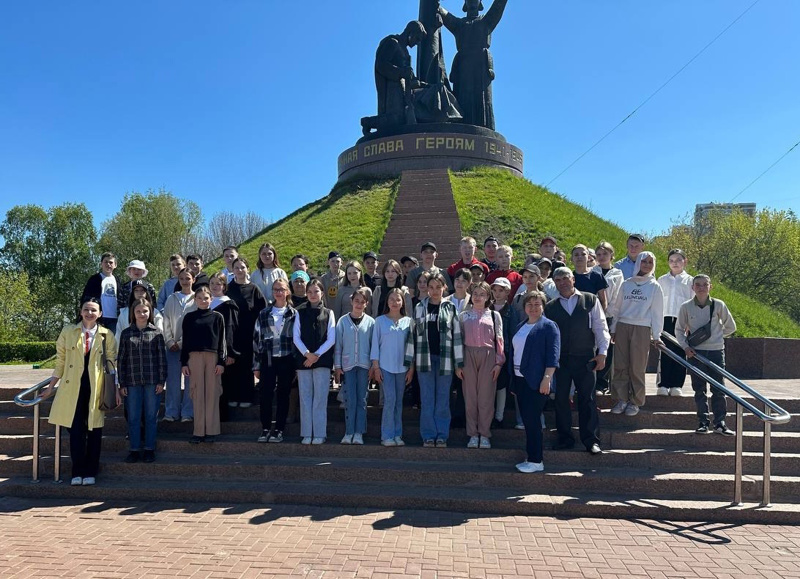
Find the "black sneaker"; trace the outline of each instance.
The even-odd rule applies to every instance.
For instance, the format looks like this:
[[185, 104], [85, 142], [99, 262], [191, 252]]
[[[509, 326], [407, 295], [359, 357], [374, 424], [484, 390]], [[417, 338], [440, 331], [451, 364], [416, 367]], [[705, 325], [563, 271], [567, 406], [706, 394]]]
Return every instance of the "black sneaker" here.
[[189, 441], [189, 443], [194, 444], [198, 444], [202, 443], [205, 439], [205, 437], [197, 436], [192, 436]]
[[712, 432], [712, 431], [709, 425], [705, 424], [700, 424], [696, 430], [695, 429], [695, 433], [700, 434], [707, 434]]
[[276, 430], [269, 435], [268, 441], [270, 443], [279, 443], [283, 442], [283, 436], [282, 431]]
[[270, 437], [270, 431], [265, 429], [266, 430], [262, 430], [262, 434], [258, 437], [257, 442], [262, 443], [267, 443]]
[[139, 451], [130, 451], [128, 455], [124, 460], [125, 463], [130, 463], [128, 464], [136, 463], [140, 460], [140, 455]]
[[718, 434], [726, 436], [734, 436], [735, 432], [727, 427], [724, 423], [720, 423], [714, 427], [713, 431]]
[[143, 454], [143, 462], [147, 463], [151, 463], [155, 461], [155, 455], [153, 450], [145, 450]]
[[206, 436], [204, 441], [207, 443], [214, 443], [216, 440], [216, 436], [214, 435], [210, 435]]
[[505, 427], [503, 419], [497, 420], [495, 417], [491, 426], [492, 429], [504, 429]]

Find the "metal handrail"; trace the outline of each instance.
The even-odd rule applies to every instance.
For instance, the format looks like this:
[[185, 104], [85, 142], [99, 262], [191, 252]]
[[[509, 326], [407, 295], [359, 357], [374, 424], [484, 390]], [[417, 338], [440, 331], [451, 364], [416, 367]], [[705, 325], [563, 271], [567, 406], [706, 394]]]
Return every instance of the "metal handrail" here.
[[[40, 403], [45, 399], [38, 394], [50, 384], [50, 378], [48, 378], [23, 391], [14, 397], [14, 402], [21, 407], [34, 407], [33, 424], [33, 447], [32, 451], [33, 465], [32, 482], [39, 483], [39, 468], [40, 456], [39, 449], [40, 427]], [[61, 426], [56, 424], [55, 429], [54, 470], [54, 482], [60, 483], [61, 441]], [[32, 394], [35, 396], [30, 399], [25, 398]]]
[[[721, 391], [737, 403], [737, 416], [734, 487], [734, 504], [742, 504], [743, 440], [743, 412], [745, 408], [762, 421], [764, 425], [762, 496], [761, 507], [770, 505], [771, 453], [771, 423], [783, 424], [791, 419], [790, 413], [748, 385], [725, 369], [696, 352], [693, 358], [727, 378], [738, 387], [764, 405], [763, 411], [690, 362], [674, 352], [663, 343], [658, 346], [661, 352], [665, 354], [691, 372], [702, 378]], [[668, 342], [682, 349], [676, 338], [665, 332], [661, 332], [661, 342]], [[774, 410], [776, 414], [770, 414]]]

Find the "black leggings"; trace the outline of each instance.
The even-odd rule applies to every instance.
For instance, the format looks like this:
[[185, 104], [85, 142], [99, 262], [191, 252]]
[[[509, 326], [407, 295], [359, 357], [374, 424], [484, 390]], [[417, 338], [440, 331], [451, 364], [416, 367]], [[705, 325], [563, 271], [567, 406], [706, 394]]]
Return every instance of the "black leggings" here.
[[262, 425], [262, 429], [267, 430], [271, 429], [272, 421], [272, 410], [273, 396], [277, 390], [276, 430], [283, 431], [286, 424], [289, 407], [289, 398], [292, 382], [295, 372], [295, 364], [292, 356], [272, 357], [271, 364], [262, 366], [261, 377], [259, 384], [260, 394], [260, 417]]

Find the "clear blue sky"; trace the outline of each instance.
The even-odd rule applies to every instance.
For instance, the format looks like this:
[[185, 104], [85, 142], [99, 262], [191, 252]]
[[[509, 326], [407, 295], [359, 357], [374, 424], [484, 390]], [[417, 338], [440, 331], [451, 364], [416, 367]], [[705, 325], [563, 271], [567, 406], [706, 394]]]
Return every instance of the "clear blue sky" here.
[[[255, 211], [273, 220], [328, 192], [336, 180], [336, 156], [360, 136], [359, 117], [375, 113], [373, 58], [378, 41], [416, 17], [416, 0], [236, 1], [175, 0], [124, 2], [2, 2], [0, 12], [0, 214], [17, 203], [34, 202], [48, 206], [70, 201], [87, 203], [99, 224], [117, 211], [123, 193], [162, 187], [199, 203], [207, 217], [220, 210]], [[630, 120], [550, 187], [630, 230], [659, 232], [699, 202], [728, 201], [800, 138], [800, 1], [763, 0]], [[494, 86], [497, 129], [526, 153], [525, 176], [544, 185], [625, 116], [751, 4], [753, 0], [557, 0], [512, 0], [492, 40], [497, 76]], [[782, 208], [800, 207], [800, 146], [736, 201]], [[442, 0], [443, 5], [460, 16], [462, 0]], [[455, 50], [446, 32], [448, 69]]]

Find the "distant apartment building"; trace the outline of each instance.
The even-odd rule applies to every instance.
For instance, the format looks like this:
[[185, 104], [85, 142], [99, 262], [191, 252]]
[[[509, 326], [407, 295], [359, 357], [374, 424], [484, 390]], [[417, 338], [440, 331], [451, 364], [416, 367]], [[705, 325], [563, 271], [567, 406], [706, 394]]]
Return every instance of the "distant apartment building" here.
[[725, 213], [730, 213], [735, 210], [739, 210], [750, 216], [754, 216], [756, 212], [756, 203], [707, 203], [705, 204], [697, 204], [695, 208], [694, 219], [695, 224], [699, 223], [710, 213], [714, 211], [719, 211]]

